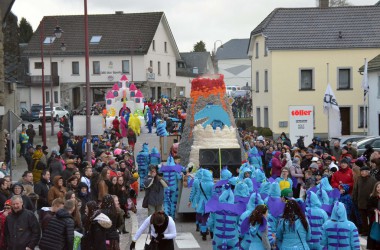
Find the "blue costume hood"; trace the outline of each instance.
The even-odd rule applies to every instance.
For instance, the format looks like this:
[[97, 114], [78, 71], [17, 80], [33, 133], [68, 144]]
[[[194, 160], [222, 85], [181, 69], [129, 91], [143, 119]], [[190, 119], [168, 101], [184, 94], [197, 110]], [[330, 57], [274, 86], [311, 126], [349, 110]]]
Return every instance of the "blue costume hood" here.
[[234, 194], [235, 196], [248, 197], [249, 197], [249, 189], [247, 185], [243, 182], [238, 182], [236, 186], [235, 185]]
[[264, 198], [263, 196], [265, 196], [265, 197], [269, 195], [271, 186], [271, 183], [269, 182], [264, 182], [260, 187], [260, 195]]
[[256, 174], [255, 178], [258, 183], [262, 183], [265, 179], [266, 181], [266, 177], [265, 175], [261, 170], [257, 170], [256, 173]]
[[274, 197], [279, 197], [281, 196], [281, 192], [279, 184], [277, 182], [273, 182], [275, 183], [272, 183], [270, 187], [269, 196]]
[[221, 173], [221, 180], [227, 180], [231, 178], [232, 177], [232, 173], [229, 171], [227, 167], [224, 167]]
[[319, 184], [321, 188], [327, 192], [330, 191], [334, 190], [333, 189], [329, 182], [327, 177], [323, 177], [325, 178], [322, 178], [320, 184]]
[[142, 151], [145, 152], [149, 153], [149, 148], [147, 143], [144, 143], [142, 147]]
[[224, 203], [234, 204], [234, 195], [231, 189], [230, 188], [228, 189], [223, 191], [219, 198], [219, 202]]
[[307, 193], [307, 197], [305, 201], [307, 207], [310, 208], [321, 208], [322, 205], [318, 197], [314, 192], [310, 191]]
[[205, 169], [204, 171], [203, 169], [203, 174], [201, 180], [202, 182], [206, 182], [209, 181], [213, 182], [213, 178], [212, 174], [209, 170]]
[[341, 222], [347, 221], [347, 216], [346, 209], [343, 203], [339, 202], [335, 202], [334, 207], [332, 211], [331, 218], [331, 220], [333, 220]]
[[228, 182], [230, 185], [236, 186], [239, 181], [239, 178], [237, 177], [231, 177]]
[[254, 189], [252, 180], [250, 178], [246, 178], [242, 181], [248, 186], [248, 189], [249, 193], [253, 192]]
[[166, 165], [168, 166], [172, 166], [176, 165], [174, 161], [174, 158], [171, 156], [170, 155], [167, 159], [167, 161]]
[[254, 191], [250, 197], [249, 201], [247, 205], [247, 210], [252, 211], [259, 205], [263, 205], [264, 203], [259, 193], [255, 193]]
[[246, 177], [244, 176], [246, 172], [249, 172], [250, 174], [250, 178], [252, 175], [252, 170], [248, 167], [243, 167], [239, 174], [239, 178], [242, 180]]
[[160, 154], [157, 148], [155, 147], [153, 147], [151, 151], [151, 154]]

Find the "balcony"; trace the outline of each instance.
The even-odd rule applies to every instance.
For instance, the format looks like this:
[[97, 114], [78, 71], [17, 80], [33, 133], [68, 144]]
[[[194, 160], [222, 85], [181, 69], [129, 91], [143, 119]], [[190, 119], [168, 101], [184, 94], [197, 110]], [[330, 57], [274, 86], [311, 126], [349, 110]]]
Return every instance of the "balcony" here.
[[[27, 86], [34, 87], [38, 87], [42, 86], [42, 76], [40, 75], [35, 75], [33, 76], [25, 76], [25, 85]], [[54, 86], [59, 86], [59, 76], [44, 75], [44, 80], [45, 86], [50, 86], [51, 80]]]

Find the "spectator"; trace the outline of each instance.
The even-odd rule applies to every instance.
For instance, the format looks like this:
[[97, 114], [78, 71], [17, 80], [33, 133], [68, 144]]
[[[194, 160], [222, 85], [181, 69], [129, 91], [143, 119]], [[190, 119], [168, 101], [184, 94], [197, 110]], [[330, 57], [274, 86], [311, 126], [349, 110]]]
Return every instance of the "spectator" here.
[[[375, 214], [377, 213], [380, 218], [380, 181], [378, 181], [375, 185], [373, 189], [367, 204], [369, 219], [370, 217], [370, 224], [369, 228], [370, 230], [372, 226], [375, 221]], [[367, 237], [367, 249], [380, 249], [380, 242], [378, 242], [374, 241], [371, 237]]]
[[34, 191], [33, 177], [33, 173], [30, 171], [25, 171], [22, 176], [22, 177], [19, 181], [19, 183], [23, 185], [25, 189], [26, 186], [31, 186], [33, 189]]
[[49, 221], [53, 218], [55, 214], [58, 210], [63, 208], [64, 204], [64, 199], [60, 198], [58, 198], [53, 200], [51, 207], [43, 207], [41, 211], [39, 219], [42, 231], [43, 233], [46, 228], [47, 228]]
[[374, 178], [370, 176], [370, 170], [368, 166], [363, 166], [360, 170], [360, 175], [357, 180], [354, 186], [352, 195], [354, 203], [358, 207], [361, 218], [362, 223], [361, 227], [359, 231], [362, 236], [368, 236], [369, 231], [368, 218], [369, 214], [368, 213], [368, 200], [376, 182]]
[[353, 181], [353, 174], [352, 170], [349, 166], [349, 161], [346, 159], [342, 159], [340, 162], [340, 166], [339, 171], [335, 172], [332, 177], [331, 182], [331, 186], [334, 188], [339, 188], [339, 185], [342, 184], [346, 184], [350, 186], [350, 193], [352, 193], [354, 179]]
[[98, 179], [97, 183], [98, 193], [98, 198], [97, 196], [98, 201], [102, 201], [104, 196], [108, 194], [109, 194], [109, 188], [108, 188], [110, 185], [110, 170], [106, 168], [103, 168], [101, 173]]
[[21, 184], [17, 183], [14, 183], [12, 187], [12, 191], [13, 195], [17, 195], [21, 196], [21, 197], [23, 201], [23, 208], [28, 209], [26, 210], [34, 211], [35, 209], [35, 207], [31, 200], [27, 195], [23, 194], [24, 190], [24, 188]]
[[69, 177], [66, 183], [66, 189], [67, 191], [71, 191], [76, 192], [78, 185], [78, 180], [77, 176], [73, 175], [70, 177]]
[[292, 166], [290, 168], [290, 175], [292, 179], [293, 183], [293, 186], [292, 186], [294, 198], [299, 198], [300, 192], [301, 187], [304, 183], [303, 179], [304, 175], [300, 166], [300, 158], [298, 157], [294, 157], [292, 162]]
[[[339, 246], [345, 246], [345, 249], [360, 249], [360, 243], [357, 229], [354, 223], [348, 221], [346, 211], [345, 205], [339, 202], [335, 202], [334, 206], [332, 211], [331, 218], [322, 225], [322, 237], [321, 245], [327, 249], [335, 249]], [[339, 235], [339, 237], [336, 236]]]
[[57, 210], [55, 217], [51, 219], [46, 229], [43, 234], [39, 244], [40, 250], [60, 250], [73, 249], [74, 245], [74, 222], [73, 218], [71, 214], [72, 214], [75, 208], [75, 201], [67, 200], [64, 205], [63, 209]]
[[335, 159], [340, 159], [342, 152], [341, 148], [340, 147], [340, 142], [341, 141], [337, 140], [335, 142], [334, 140], [333, 147], [331, 149], [331, 155], [335, 157]]
[[65, 185], [66, 184], [68, 179], [74, 174], [76, 166], [76, 161], [73, 159], [68, 159], [65, 161], [66, 167], [66, 168], [62, 173], [62, 177], [64, 181]]
[[34, 188], [34, 192], [39, 196], [39, 198], [37, 202], [37, 209], [38, 213], [40, 211], [42, 207], [47, 207], [49, 206], [48, 199], [48, 194], [49, 190], [52, 185], [50, 181], [50, 172], [47, 170], [43, 170], [41, 177], [41, 180], [36, 184]]
[[100, 212], [106, 215], [112, 222], [112, 226], [106, 230], [106, 240], [109, 240], [110, 248], [110, 249], [115, 250], [119, 250], [119, 234], [117, 230], [118, 226], [120, 226], [120, 224], [118, 224], [118, 217], [115, 203], [114, 198], [110, 195], [108, 194], [104, 196], [100, 206]]
[[27, 128], [26, 133], [28, 136], [29, 137], [28, 144], [33, 146], [34, 142], [34, 138], [36, 134], [36, 133], [33, 127], [33, 124], [29, 124], [28, 126], [28, 130]]
[[6, 249], [5, 244], [5, 230], [2, 230], [6, 227], [5, 226], [6, 217], [10, 214], [11, 210], [11, 200], [6, 200], [4, 204], [4, 209], [0, 211], [0, 229], [1, 227], [0, 234], [0, 249]]
[[12, 209], [11, 213], [7, 216], [5, 224], [5, 229], [6, 249], [11, 250], [33, 250], [37, 245], [40, 239], [41, 233], [40, 227], [36, 217], [32, 211], [27, 210], [23, 208], [23, 200], [20, 195], [16, 195], [11, 198], [11, 203]]
[[60, 176], [55, 176], [53, 180], [53, 187], [50, 188], [48, 194], [48, 203], [52, 205], [52, 201], [57, 198], [64, 198], [66, 193], [67, 192], [65, 187], [63, 185], [63, 178]]
[[11, 197], [11, 194], [8, 188], [8, 181], [4, 178], [0, 178], [0, 210], [2, 210], [4, 209], [4, 205], [7, 200]]
[[51, 159], [49, 166], [50, 173], [51, 175], [51, 179], [54, 179], [55, 176], [62, 176], [63, 170], [63, 161], [59, 153], [52, 158]]
[[80, 182], [84, 183], [86, 184], [88, 188], [88, 192], [91, 193], [91, 178], [93, 171], [92, 167], [91, 166], [87, 166], [84, 171], [84, 175], [81, 177]]
[[272, 162], [272, 178], [276, 179], [274, 178], [280, 177], [281, 173], [281, 170], [284, 165], [285, 167], [286, 162], [284, 162], [282, 163], [280, 158], [281, 154], [281, 152], [280, 151], [276, 151], [274, 154], [274, 155], [271, 162]]
[[27, 150], [24, 156], [26, 162], [28, 167], [28, 170], [31, 171], [32, 169], [31, 170], [32, 164], [32, 156], [35, 150], [32, 145], [28, 145]]
[[20, 150], [19, 157], [20, 157], [24, 156], [26, 152], [26, 148], [29, 140], [29, 138], [26, 132], [26, 128], [24, 127], [23, 126], [22, 131], [19, 136]]
[[370, 160], [370, 167], [371, 165], [370, 175], [376, 179], [378, 181], [380, 181], [380, 158], [374, 158]]
[[168, 187], [167, 183], [163, 180], [161, 176], [157, 175], [157, 167], [153, 166], [152, 165], [149, 174], [146, 178], [144, 182], [145, 189], [146, 191], [143, 203], [146, 199], [146, 202], [148, 210], [148, 215], [152, 215], [153, 213], [158, 211], [162, 211], [162, 208], [164, 200], [164, 188]]
[[357, 150], [353, 147], [352, 146], [352, 142], [347, 142], [347, 145], [346, 143], [348, 154], [350, 154], [353, 158], [354, 159], [358, 158], [358, 154]]

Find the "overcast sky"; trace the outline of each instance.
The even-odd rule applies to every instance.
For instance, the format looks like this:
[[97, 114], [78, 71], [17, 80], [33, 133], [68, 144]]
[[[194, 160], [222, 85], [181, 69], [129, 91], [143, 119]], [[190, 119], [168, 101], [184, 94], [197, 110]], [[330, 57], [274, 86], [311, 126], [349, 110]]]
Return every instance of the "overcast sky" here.
[[[187, 52], [192, 50], [195, 43], [202, 40], [206, 43], [207, 50], [212, 51], [215, 43], [218, 48], [221, 42], [214, 42], [220, 40], [224, 43], [233, 38], [249, 38], [250, 33], [274, 8], [283, 7], [316, 7], [316, 0], [88, 0], [88, 14], [110, 14], [116, 11], [123, 11], [125, 13], [163, 11], [167, 18], [180, 52]], [[77, 0], [16, 0], [11, 10], [18, 16], [19, 20], [23, 17], [30, 22], [34, 30], [36, 29], [43, 16], [54, 15], [64, 15], [83, 14], [83, 1]], [[347, 0], [354, 5], [374, 5], [379, 0]]]

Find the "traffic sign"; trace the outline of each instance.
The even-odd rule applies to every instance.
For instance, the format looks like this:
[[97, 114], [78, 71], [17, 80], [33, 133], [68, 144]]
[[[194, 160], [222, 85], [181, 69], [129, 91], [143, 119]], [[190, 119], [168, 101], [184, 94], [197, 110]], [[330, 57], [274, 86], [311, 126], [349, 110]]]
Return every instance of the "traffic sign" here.
[[17, 129], [17, 127], [23, 123], [22, 119], [13, 112], [13, 111], [10, 110], [4, 115], [3, 120], [3, 128], [6, 128], [10, 131], [8, 132], [12, 132]]

